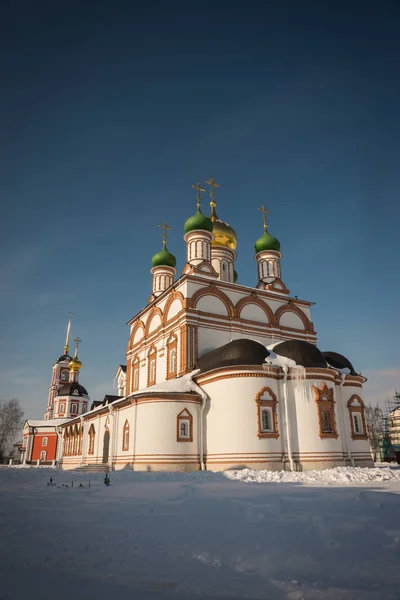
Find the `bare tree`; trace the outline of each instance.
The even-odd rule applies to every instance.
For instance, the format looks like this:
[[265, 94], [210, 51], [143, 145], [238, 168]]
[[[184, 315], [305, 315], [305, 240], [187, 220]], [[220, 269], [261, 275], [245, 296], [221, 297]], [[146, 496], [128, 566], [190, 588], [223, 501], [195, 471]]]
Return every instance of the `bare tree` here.
[[18, 399], [13, 399], [6, 401], [0, 399], [0, 458], [5, 454], [12, 443], [17, 432], [21, 429], [24, 412], [21, 407]]
[[367, 433], [373, 455], [374, 461], [376, 461], [377, 455], [380, 447], [383, 441], [383, 412], [381, 408], [377, 406], [372, 406], [370, 403], [365, 409], [365, 413]]

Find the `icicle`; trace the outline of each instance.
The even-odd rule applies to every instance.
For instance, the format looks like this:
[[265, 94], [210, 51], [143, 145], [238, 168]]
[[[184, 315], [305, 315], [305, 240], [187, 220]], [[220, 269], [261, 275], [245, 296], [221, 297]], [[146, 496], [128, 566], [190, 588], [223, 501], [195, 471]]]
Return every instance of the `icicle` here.
[[298, 399], [302, 402], [310, 402], [310, 397], [307, 392], [306, 375], [306, 368], [300, 365], [296, 365], [298, 366], [291, 367], [289, 372], [290, 374], [290, 378], [292, 382], [295, 395], [296, 399]]

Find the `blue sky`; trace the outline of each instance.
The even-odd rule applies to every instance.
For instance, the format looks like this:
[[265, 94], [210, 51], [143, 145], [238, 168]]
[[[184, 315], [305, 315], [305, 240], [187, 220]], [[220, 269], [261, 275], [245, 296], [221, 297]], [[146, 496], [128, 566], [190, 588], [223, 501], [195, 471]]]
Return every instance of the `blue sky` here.
[[312, 313], [321, 349], [343, 352], [368, 379], [366, 399], [378, 400], [400, 383], [398, 239], [400, 175], [400, 2], [345, 1], [155, 2], [14, 1], [2, 2], [0, 25], [2, 88], [0, 99], [1, 122], [0, 191], [2, 199], [2, 259], [0, 267], [2, 334], [0, 340], [0, 396], [20, 398], [28, 417], [41, 417], [46, 405], [52, 364], [63, 348], [67, 314], [74, 313], [72, 334], [81, 336], [82, 380], [94, 400], [112, 392], [115, 367], [123, 361], [129, 331], [125, 324], [146, 302], [151, 291], [150, 258], [162, 245], [159, 225], [165, 218], [173, 228], [167, 246], [177, 257], [179, 271], [184, 263], [183, 223], [195, 211], [195, 193], [190, 184], [214, 176], [221, 186], [218, 195], [218, 215], [236, 228], [239, 237], [237, 267], [241, 284], [256, 285], [253, 245], [263, 230], [257, 207], [264, 202], [270, 210], [269, 229], [281, 241], [283, 278], [293, 295], [316, 302]]

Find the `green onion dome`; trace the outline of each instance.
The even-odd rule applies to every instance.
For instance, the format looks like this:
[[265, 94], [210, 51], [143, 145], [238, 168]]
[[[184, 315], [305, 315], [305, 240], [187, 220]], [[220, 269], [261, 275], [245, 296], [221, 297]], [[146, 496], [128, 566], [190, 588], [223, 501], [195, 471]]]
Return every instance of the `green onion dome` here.
[[195, 214], [186, 220], [184, 227], [185, 234], [191, 231], [200, 230], [204, 230], [209, 232], [213, 232], [213, 224], [210, 218], [204, 215], [199, 208]]
[[269, 234], [266, 229], [263, 234], [255, 243], [254, 247], [256, 253], [263, 251], [270, 250], [280, 251], [280, 244], [279, 240]]
[[176, 264], [176, 259], [174, 255], [169, 252], [165, 245], [161, 251], [154, 255], [152, 259], [152, 267], [167, 266], [175, 268]]

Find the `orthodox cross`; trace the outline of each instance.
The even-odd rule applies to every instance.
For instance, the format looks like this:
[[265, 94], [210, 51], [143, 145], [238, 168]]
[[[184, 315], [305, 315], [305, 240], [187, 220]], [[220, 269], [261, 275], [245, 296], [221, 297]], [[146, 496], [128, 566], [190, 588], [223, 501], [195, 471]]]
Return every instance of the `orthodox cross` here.
[[200, 209], [201, 205], [201, 192], [205, 192], [205, 190], [201, 187], [200, 182], [199, 180], [197, 184], [197, 185], [192, 184], [192, 188], [197, 189], [198, 191], [198, 193], [196, 197], [197, 201], [197, 208]]
[[215, 200], [215, 190], [216, 186], [218, 189], [220, 186], [220, 184], [217, 184], [215, 181], [214, 177], [211, 177], [210, 180], [209, 180], [205, 182], [206, 184], [211, 186], [211, 188], [210, 195], [212, 204], [210, 205], [214, 206], [216, 205]]
[[76, 358], [78, 355], [78, 350], [79, 344], [82, 340], [78, 337], [77, 337], [72, 341], [74, 341], [76, 345], [75, 354]]
[[166, 221], [164, 221], [163, 224], [160, 224], [159, 227], [164, 229], [163, 238], [163, 245], [164, 249], [166, 247], [167, 237], [167, 230], [173, 230], [171, 229], [173, 228], [168, 226]]
[[269, 212], [266, 208], [264, 204], [262, 204], [262, 206], [257, 209], [262, 212], [263, 216], [264, 231], [265, 230], [267, 230], [267, 220], [266, 215], [270, 213]]

